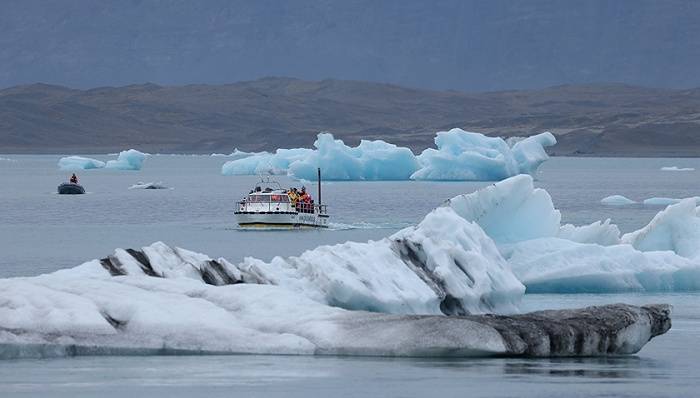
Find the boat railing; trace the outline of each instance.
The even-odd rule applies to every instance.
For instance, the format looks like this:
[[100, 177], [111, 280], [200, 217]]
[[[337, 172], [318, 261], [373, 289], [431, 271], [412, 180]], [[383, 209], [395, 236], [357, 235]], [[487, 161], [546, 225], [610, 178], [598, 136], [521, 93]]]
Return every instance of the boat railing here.
[[311, 214], [315, 213], [320, 214], [327, 214], [327, 205], [323, 204], [307, 203], [298, 202], [294, 204], [287, 202], [249, 202], [245, 200], [237, 201], [238, 208], [242, 211], [247, 211], [250, 204], [255, 204], [258, 209], [265, 204], [269, 205], [267, 211], [279, 211], [279, 207], [286, 205], [291, 204], [291, 206], [301, 213], [307, 213]]

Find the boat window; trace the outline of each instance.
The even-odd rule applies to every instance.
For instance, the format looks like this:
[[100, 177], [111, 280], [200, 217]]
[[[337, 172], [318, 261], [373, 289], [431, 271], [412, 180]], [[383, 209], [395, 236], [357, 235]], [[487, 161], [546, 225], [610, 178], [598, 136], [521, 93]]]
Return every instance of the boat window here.
[[250, 203], [269, 203], [270, 199], [270, 195], [250, 195], [248, 201]]
[[289, 198], [288, 195], [284, 194], [274, 194], [272, 195], [271, 196], [271, 202], [276, 203], [282, 203], [289, 202]]

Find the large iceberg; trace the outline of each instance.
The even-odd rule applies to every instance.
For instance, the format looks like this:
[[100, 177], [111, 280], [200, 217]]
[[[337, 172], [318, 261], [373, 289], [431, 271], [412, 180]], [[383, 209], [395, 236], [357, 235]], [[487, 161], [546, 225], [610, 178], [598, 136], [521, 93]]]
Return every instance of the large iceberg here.
[[517, 277], [527, 288], [528, 292], [613, 292], [636, 291], [700, 291], [700, 261], [695, 260], [696, 247], [700, 247], [700, 219], [697, 215], [694, 198], [688, 199], [659, 213], [646, 228], [620, 237], [619, 228], [608, 220], [584, 226], [560, 225], [560, 212], [555, 209], [550, 196], [543, 190], [534, 188], [532, 178], [525, 175], [510, 178], [473, 193], [452, 198], [445, 204], [466, 220], [476, 222], [495, 243]]
[[314, 144], [315, 149], [279, 149], [273, 153], [246, 153], [239, 158], [225, 163], [222, 167], [222, 175], [285, 174], [297, 179], [315, 180], [317, 168], [321, 167], [325, 180], [499, 180], [522, 173], [534, 174], [541, 163], [548, 159], [544, 148], [555, 144], [556, 140], [552, 134], [544, 133], [529, 137], [516, 142], [511, 146], [503, 139], [457, 129], [437, 133], [435, 140], [437, 149], [427, 149], [417, 156], [409, 149], [378, 140], [374, 141], [362, 140], [358, 146], [351, 147], [327, 133], [319, 134]]
[[146, 158], [147, 154], [141, 152], [134, 149], [129, 149], [129, 150], [120, 152], [116, 160], [111, 160], [107, 162], [105, 167], [107, 168], [123, 170], [140, 170], [144, 161]]
[[252, 278], [222, 259], [214, 260], [202, 254], [156, 244], [139, 250], [117, 250], [114, 255], [73, 268], [35, 277], [0, 279], [0, 359], [30, 357], [89, 355], [208, 353], [226, 353], [409, 356], [577, 356], [633, 354], [638, 351], [653, 337], [664, 333], [671, 328], [670, 306], [656, 305], [638, 307], [621, 304], [572, 310], [545, 311], [513, 316], [474, 315], [462, 316], [388, 314], [346, 310], [319, 302], [298, 291], [271, 284], [250, 283], [246, 278]]
[[422, 167], [410, 176], [413, 180], [475, 180], [484, 181], [501, 180], [522, 173], [534, 174], [541, 163], [549, 159], [543, 147], [555, 145], [556, 139], [552, 134], [547, 132], [529, 137], [517, 142], [511, 147], [502, 139], [498, 137], [488, 137], [478, 133], [467, 132], [460, 129], [453, 129], [446, 132], [438, 132], [435, 139], [436, 149], [429, 148], [423, 151], [417, 158]]
[[58, 165], [61, 170], [71, 171], [72, 170], [80, 170], [95, 169], [104, 168], [106, 163], [95, 159], [78, 156], [69, 156], [59, 159]]

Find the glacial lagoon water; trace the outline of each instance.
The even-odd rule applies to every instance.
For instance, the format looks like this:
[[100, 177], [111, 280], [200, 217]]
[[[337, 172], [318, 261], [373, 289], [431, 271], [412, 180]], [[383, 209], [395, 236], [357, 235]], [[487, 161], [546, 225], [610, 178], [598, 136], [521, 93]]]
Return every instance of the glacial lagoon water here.
[[[637, 356], [618, 358], [550, 359], [536, 360], [514, 359], [464, 360], [267, 356], [98, 357], [0, 361], [0, 397], [21, 396], [235, 396], [502, 396], [535, 397], [558, 396], [696, 396], [700, 381], [697, 363], [700, 359], [700, 294], [623, 295], [526, 295], [522, 310], [571, 307], [617, 302], [641, 303], [666, 302], [674, 305], [673, 329], [652, 341]], [[92, 170], [78, 173], [89, 194], [80, 196], [56, 196], [55, 187], [70, 174], [57, 169], [58, 156], [2, 155], [0, 162], [0, 277], [35, 275], [71, 266], [111, 253], [115, 247], [139, 247], [158, 240], [235, 261], [249, 255], [267, 260], [276, 255], [293, 255], [322, 244], [378, 239], [416, 222], [445, 199], [483, 187], [488, 182], [329, 182], [324, 185], [323, 200], [330, 206], [334, 225], [330, 230], [280, 231], [243, 231], [236, 228], [232, 215], [234, 204], [258, 178], [220, 176], [219, 169], [225, 158], [202, 156], [151, 156], [139, 172]], [[645, 225], [660, 208], [643, 206], [611, 207], [600, 205], [600, 198], [617, 193], [638, 201], [651, 197], [684, 197], [700, 195], [700, 171], [672, 172], [659, 170], [664, 166], [690, 167], [700, 170], [700, 159], [636, 159], [554, 158], [542, 166], [535, 185], [548, 189], [565, 222], [582, 224], [610, 217], [625, 233]], [[138, 182], [162, 181], [171, 190], [128, 190]], [[279, 177], [284, 186], [299, 184]]]

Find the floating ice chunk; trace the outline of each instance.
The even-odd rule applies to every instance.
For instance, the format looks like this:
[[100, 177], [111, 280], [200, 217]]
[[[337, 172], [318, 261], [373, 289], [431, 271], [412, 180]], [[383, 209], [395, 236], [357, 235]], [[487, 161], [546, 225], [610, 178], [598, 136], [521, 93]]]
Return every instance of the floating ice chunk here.
[[45, 356], [191, 353], [322, 354], [401, 356], [555, 356], [631, 354], [640, 350], [646, 342], [670, 329], [670, 307], [662, 305], [635, 307], [622, 304], [573, 310], [544, 311], [516, 316], [478, 316], [450, 317], [430, 315], [394, 315], [345, 310], [326, 305], [279, 286], [244, 283], [240, 280], [208, 279], [214, 275], [232, 277], [228, 272], [231, 265], [199, 254], [156, 244], [140, 251], [119, 250], [106, 259], [89, 262], [75, 268], [37, 277], [0, 279], [0, 359]]
[[239, 158], [226, 162], [222, 167], [222, 175], [245, 175], [268, 174], [287, 174], [291, 163], [306, 158], [314, 151], [310, 149], [298, 148], [296, 149], [278, 149], [274, 154], [266, 152], [255, 153], [233, 152]]
[[555, 145], [557, 141], [553, 134], [546, 132], [540, 134], [534, 135], [518, 141], [512, 147], [512, 152], [519, 168], [519, 173], [534, 175], [542, 163], [549, 159], [549, 157], [544, 148]]
[[561, 216], [560, 212], [554, 208], [551, 198], [545, 190], [534, 188], [532, 176], [527, 175], [519, 175], [497, 183], [470, 194], [457, 196], [447, 201], [445, 205], [454, 209], [456, 213], [466, 220], [475, 222], [498, 244], [515, 242], [543, 237], [555, 237], [559, 232]]
[[612, 195], [604, 198], [600, 201], [603, 205], [616, 206], [623, 206], [628, 205], [635, 204], [636, 202], [624, 196], [620, 195]]
[[243, 275], [256, 275], [251, 281], [276, 284], [304, 294], [320, 302], [355, 310], [366, 310], [391, 313], [456, 314], [476, 313], [488, 311], [506, 312], [515, 310], [525, 288], [515, 279], [493, 243], [476, 224], [470, 223], [458, 216], [450, 208], [442, 208], [430, 213], [418, 226], [405, 229], [386, 239], [364, 243], [349, 242], [339, 245], [318, 247], [299, 256], [285, 259], [276, 257], [269, 263], [247, 257], [238, 267]]
[[410, 179], [421, 180], [477, 180], [486, 181], [501, 180], [522, 173], [534, 173], [542, 162], [549, 158], [543, 148], [555, 144], [556, 140], [551, 133], [544, 133], [526, 138], [514, 144], [512, 148], [501, 138], [495, 137], [489, 137], [482, 134], [469, 132], [459, 129], [453, 129], [446, 132], [438, 132], [435, 139], [436, 149], [426, 149], [417, 157], [422, 167], [412, 175]]
[[620, 243], [620, 231], [617, 225], [611, 223], [611, 219], [606, 219], [604, 222], [598, 221], [588, 225], [578, 227], [571, 224], [567, 224], [560, 227], [557, 237], [580, 243], [593, 243], [605, 246], [612, 245]]
[[95, 159], [78, 156], [67, 156], [69, 157], [64, 157], [59, 160], [58, 165], [61, 170], [76, 170], [97, 169], [105, 167], [105, 162], [100, 161]]
[[700, 287], [700, 265], [672, 252], [641, 252], [629, 245], [602, 246], [597, 244], [585, 244], [557, 238], [543, 238], [501, 247], [501, 251], [519, 280], [525, 284], [529, 293], [610, 293], [636, 291], [656, 292], [671, 291], [697, 291]]
[[696, 202], [695, 198], [682, 199], [679, 203], [669, 206], [654, 217], [648, 225], [641, 229], [623, 236], [621, 241], [633, 245], [637, 250], [646, 251], [671, 250], [681, 256], [689, 258], [697, 258], [700, 253], [700, 219], [697, 215]]
[[660, 168], [661, 171], [693, 171], [696, 169], [694, 168], [680, 168], [676, 166], [665, 166]]
[[105, 167], [107, 168], [123, 170], [140, 170], [144, 161], [145, 161], [147, 154], [138, 151], [133, 149], [128, 149], [130, 150], [120, 152], [116, 160], [111, 160], [107, 162]]
[[131, 189], [149, 189], [153, 190], [158, 189], [171, 189], [165, 185], [161, 182], [137, 182], [139, 183], [133, 185], [128, 188]]
[[11, 158], [0, 157], [0, 161], [5, 162], [16, 162], [16, 160]]

